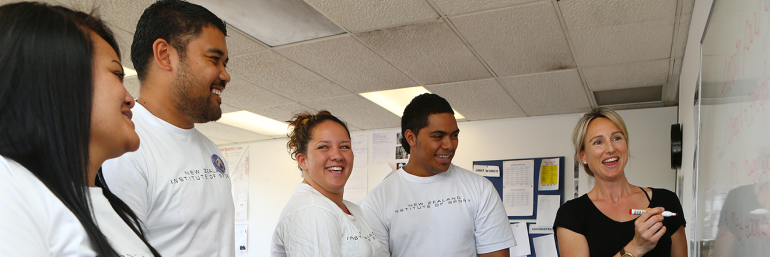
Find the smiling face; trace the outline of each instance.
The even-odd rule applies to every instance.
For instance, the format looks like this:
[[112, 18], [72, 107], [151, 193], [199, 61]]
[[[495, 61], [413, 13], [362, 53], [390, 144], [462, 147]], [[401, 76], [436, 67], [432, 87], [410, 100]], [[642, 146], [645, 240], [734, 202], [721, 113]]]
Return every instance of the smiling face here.
[[221, 111], [220, 107], [222, 100], [220, 96], [226, 85], [230, 81], [230, 77], [225, 68], [229, 60], [224, 34], [217, 28], [210, 26], [205, 26], [199, 35], [188, 43], [185, 54], [179, 65], [174, 83], [176, 103], [178, 108], [185, 114], [190, 116], [194, 122], [199, 123], [213, 121], [221, 118]]
[[315, 126], [311, 132], [311, 138], [307, 146], [307, 153], [297, 153], [297, 160], [303, 171], [305, 181], [314, 188], [325, 195], [330, 194], [342, 195], [346, 182], [351, 174], [353, 163], [353, 153], [351, 147], [351, 140], [345, 128], [341, 125], [331, 120], [327, 120]]
[[587, 163], [597, 179], [612, 180], [620, 176], [624, 176], [624, 169], [628, 159], [628, 143], [626, 137], [618, 126], [609, 119], [601, 117], [592, 120], [589, 124], [586, 131], [584, 142], [584, 150], [580, 152], [580, 158], [581, 162]]
[[128, 151], [134, 151], [138, 149], [140, 140], [134, 129], [134, 124], [131, 120], [132, 115], [131, 110], [134, 104], [134, 100], [123, 85], [123, 68], [115, 51], [105, 40], [91, 32], [91, 37], [94, 44], [93, 69], [93, 84], [94, 88], [90, 130], [89, 152], [91, 158], [103, 161], [107, 159], [117, 157]]
[[411, 155], [409, 162], [404, 169], [411, 174], [424, 177], [431, 176], [444, 172], [449, 169], [457, 147], [459, 131], [454, 115], [450, 113], [429, 114], [427, 126], [419, 130], [417, 136], [410, 130], [406, 131], [405, 136], [410, 146]]

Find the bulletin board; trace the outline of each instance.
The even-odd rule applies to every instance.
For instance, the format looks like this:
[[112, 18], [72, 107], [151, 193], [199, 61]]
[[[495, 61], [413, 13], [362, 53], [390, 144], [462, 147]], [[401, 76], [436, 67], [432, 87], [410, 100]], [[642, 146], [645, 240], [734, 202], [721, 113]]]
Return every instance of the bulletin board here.
[[[492, 177], [484, 176], [490, 180], [498, 192], [502, 200], [504, 200], [503, 189], [503, 181], [505, 175], [503, 171], [503, 163], [507, 161], [534, 160], [534, 170], [533, 209], [533, 214], [530, 216], [508, 216], [509, 219], [537, 219], [538, 196], [543, 195], [557, 195], [561, 196], [559, 205], [563, 204], [565, 200], [564, 196], [565, 164], [565, 159], [564, 155], [559, 157], [525, 158], [521, 159], [492, 160], [484, 161], [474, 161], [473, 165], [497, 166], [499, 169], [499, 177]], [[555, 159], [558, 158], [559, 163], [558, 168], [558, 189], [550, 191], [542, 191], [538, 190], [538, 185], [540, 181], [540, 170], [543, 159]]]

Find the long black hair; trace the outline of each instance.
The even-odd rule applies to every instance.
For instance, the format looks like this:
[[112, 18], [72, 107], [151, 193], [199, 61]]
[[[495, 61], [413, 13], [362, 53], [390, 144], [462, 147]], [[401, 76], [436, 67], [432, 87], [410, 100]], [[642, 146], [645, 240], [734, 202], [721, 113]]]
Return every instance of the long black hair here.
[[[90, 37], [90, 31], [95, 32], [111, 45], [119, 56], [119, 49], [110, 30], [96, 17], [62, 7], [52, 7], [45, 4], [25, 2], [0, 6], [0, 88], [0, 154], [17, 162], [34, 174], [79, 220], [100, 256], [119, 256], [94, 221], [90, 205], [88, 183], [90, 120], [93, 103], [92, 62], [94, 47]], [[140, 237], [155, 255], [160, 256], [147, 242], [143, 235], [139, 221], [129, 208], [115, 208], [114, 199], [108, 198], [116, 211]], [[134, 217], [134, 222], [127, 222], [126, 215]]]

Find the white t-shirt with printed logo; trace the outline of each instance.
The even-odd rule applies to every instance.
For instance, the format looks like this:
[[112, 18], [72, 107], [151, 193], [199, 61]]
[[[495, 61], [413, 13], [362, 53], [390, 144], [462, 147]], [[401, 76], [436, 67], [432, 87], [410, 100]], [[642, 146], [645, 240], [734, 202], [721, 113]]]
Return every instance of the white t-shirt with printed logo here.
[[430, 177], [419, 177], [410, 174], [401, 169], [386, 179], [366, 196], [361, 206], [365, 214], [369, 225], [383, 244], [388, 245], [391, 256], [474, 256], [506, 249], [516, 245], [503, 204], [495, 188], [488, 179], [462, 168], [452, 165], [447, 171]]
[[357, 257], [386, 257], [390, 255], [377, 255], [385, 250], [365, 221], [363, 212], [360, 207], [349, 201], [343, 200], [351, 215], [347, 214], [333, 202], [308, 184], [301, 183], [297, 188], [281, 214], [273, 236], [271, 247], [271, 257], [298, 256], [319, 256], [340, 257], [344, 256]]
[[220, 150], [214, 143], [194, 128], [190, 129], [181, 129], [156, 117], [137, 102], [132, 110], [136, 131], [141, 140], [139, 150], [127, 153], [118, 158], [106, 161], [102, 167], [104, 177], [112, 192], [127, 204], [145, 224], [148, 242], [163, 256], [234, 256], [234, 208], [229, 173]]

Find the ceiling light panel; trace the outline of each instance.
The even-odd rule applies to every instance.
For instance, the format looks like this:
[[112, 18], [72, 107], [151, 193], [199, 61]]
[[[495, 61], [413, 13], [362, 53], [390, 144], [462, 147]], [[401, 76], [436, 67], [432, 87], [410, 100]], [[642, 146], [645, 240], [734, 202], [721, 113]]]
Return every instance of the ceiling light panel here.
[[[402, 116], [405, 108], [411, 101], [416, 96], [426, 93], [432, 93], [421, 86], [413, 87], [373, 92], [365, 93], [361, 93], [360, 95], [400, 117]], [[455, 118], [459, 120], [461, 119], [465, 119], [465, 117], [455, 110]]]
[[259, 134], [272, 136], [285, 135], [288, 130], [288, 124], [246, 111], [236, 111], [238, 112], [224, 113], [222, 116], [217, 122], [254, 132]]
[[191, 0], [207, 8], [233, 26], [270, 46], [275, 46], [344, 33], [345, 31], [305, 2], [301, 0]]

